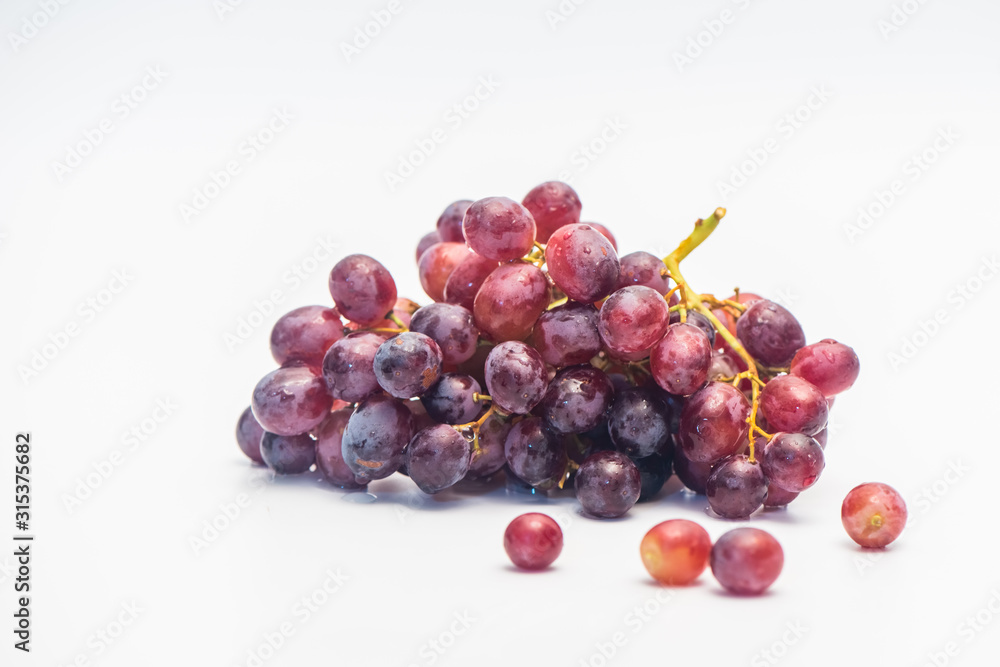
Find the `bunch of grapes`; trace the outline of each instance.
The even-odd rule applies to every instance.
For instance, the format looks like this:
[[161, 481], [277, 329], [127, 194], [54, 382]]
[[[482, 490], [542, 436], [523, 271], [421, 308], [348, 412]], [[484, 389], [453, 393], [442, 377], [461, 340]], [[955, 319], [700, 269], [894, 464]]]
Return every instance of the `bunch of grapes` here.
[[464, 480], [506, 475], [507, 483], [541, 494], [572, 487], [586, 514], [603, 519], [624, 515], [637, 501], [653, 499], [673, 473], [724, 518], [746, 518], [762, 507], [784, 507], [816, 482], [823, 470], [827, 419], [835, 396], [853, 385], [860, 368], [853, 349], [830, 339], [807, 345], [801, 325], [787, 309], [772, 301], [739, 291], [725, 299], [694, 291], [683, 277], [679, 263], [712, 233], [726, 212], [722, 208], [695, 224], [694, 231], [666, 259], [641, 251], [619, 256], [614, 235], [599, 223], [580, 223], [581, 203], [575, 191], [563, 182], [547, 182], [531, 190], [521, 203], [501, 196], [451, 203], [416, 247], [420, 282], [433, 303], [421, 306], [398, 295], [391, 273], [374, 258], [356, 253], [335, 264], [328, 282], [335, 306], [300, 307], [277, 320], [271, 335], [271, 351], [279, 367], [260, 380], [236, 430], [242, 451], [280, 474], [302, 473], [314, 466], [335, 485], [355, 490], [400, 471], [427, 494], [438, 493]]

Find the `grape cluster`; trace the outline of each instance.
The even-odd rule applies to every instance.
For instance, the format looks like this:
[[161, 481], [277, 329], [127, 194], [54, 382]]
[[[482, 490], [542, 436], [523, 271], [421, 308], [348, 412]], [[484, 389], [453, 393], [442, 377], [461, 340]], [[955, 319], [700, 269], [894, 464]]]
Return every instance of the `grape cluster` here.
[[678, 264], [714, 230], [726, 211], [718, 209], [665, 259], [640, 250], [619, 257], [615, 238], [604, 225], [581, 222], [581, 200], [569, 185], [550, 181], [531, 190], [520, 203], [502, 196], [452, 202], [416, 247], [420, 283], [433, 302], [423, 306], [399, 296], [391, 273], [374, 258], [356, 253], [337, 262], [328, 279], [334, 307], [306, 306], [280, 317], [271, 334], [271, 351], [279, 367], [260, 380], [237, 426], [237, 441], [247, 456], [281, 474], [303, 473], [314, 465], [332, 484], [354, 490], [400, 471], [427, 494], [438, 493], [464, 480], [506, 476], [507, 484], [545, 494], [572, 487], [584, 511], [592, 517], [611, 518], [625, 514], [638, 501], [653, 500], [671, 475], [706, 498], [715, 515], [745, 519], [762, 507], [783, 507], [816, 482], [823, 470], [827, 420], [834, 396], [853, 385], [860, 367], [853, 349], [830, 339], [808, 345], [797, 318], [779, 304], [742, 291], [722, 299], [692, 290]]

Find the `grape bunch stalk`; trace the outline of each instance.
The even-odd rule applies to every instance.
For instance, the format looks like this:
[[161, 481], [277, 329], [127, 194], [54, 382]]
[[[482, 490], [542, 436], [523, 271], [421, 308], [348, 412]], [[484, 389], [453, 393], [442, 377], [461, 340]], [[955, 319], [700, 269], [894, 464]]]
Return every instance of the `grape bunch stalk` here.
[[581, 223], [581, 201], [567, 183], [546, 182], [532, 189], [520, 203], [505, 197], [455, 201], [444, 210], [433, 229], [418, 242], [416, 257], [420, 283], [432, 302], [422, 306], [399, 295], [387, 267], [365, 254], [346, 256], [331, 269], [329, 284], [334, 306], [304, 306], [282, 316], [271, 331], [271, 353], [279, 366], [258, 383], [237, 425], [237, 442], [247, 456], [281, 474], [298, 474], [316, 467], [333, 485], [356, 490], [398, 472], [407, 475], [425, 494], [439, 493], [464, 481], [505, 478], [509, 489], [556, 495], [572, 487], [586, 515], [597, 518], [619, 518], [640, 501], [654, 501], [672, 474], [694, 493], [704, 494], [713, 513], [724, 518], [746, 518], [764, 507], [783, 507], [816, 483], [823, 469], [829, 411], [836, 395], [850, 387], [859, 375], [859, 360], [851, 348], [830, 338], [808, 345], [800, 323], [778, 303], [738, 290], [724, 298], [696, 291], [681, 273], [681, 262], [716, 230], [727, 211], [721, 208], [695, 223], [693, 231], [664, 259], [642, 250], [619, 256], [612, 231], [599, 223]]

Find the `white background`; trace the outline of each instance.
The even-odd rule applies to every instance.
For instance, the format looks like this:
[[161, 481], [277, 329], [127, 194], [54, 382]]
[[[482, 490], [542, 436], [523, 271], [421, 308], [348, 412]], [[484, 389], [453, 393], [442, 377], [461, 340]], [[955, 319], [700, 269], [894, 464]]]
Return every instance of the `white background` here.
[[[2, 540], [13, 532], [13, 440], [19, 430], [33, 433], [33, 653], [13, 651], [11, 547], [0, 550], [2, 664], [240, 665], [287, 621], [294, 632], [264, 665], [401, 665], [603, 664], [599, 646], [624, 638], [607, 664], [772, 664], [758, 652], [773, 646], [788, 665], [922, 664], [954, 643], [948, 665], [993, 665], [1000, 650], [1000, 618], [985, 610], [977, 630], [965, 619], [1000, 603], [995, 479], [997, 391], [993, 345], [998, 322], [996, 194], [1000, 104], [1000, 6], [988, 1], [908, 2], [893, 31], [891, 1], [586, 2], [553, 27], [558, 1], [489, 3], [403, 0], [391, 22], [349, 63], [341, 48], [388, 2], [246, 1], [222, 14], [212, 2], [69, 2], [46, 20], [37, 1], [9, 0], [0, 14], [0, 305], [4, 314]], [[700, 291], [727, 293], [734, 285], [781, 300], [795, 310], [811, 341], [831, 336], [855, 346], [863, 363], [860, 382], [836, 404], [826, 472], [818, 485], [785, 511], [753, 518], [785, 546], [786, 569], [769, 594], [755, 600], [727, 597], [707, 572], [694, 587], [673, 591], [652, 586], [637, 555], [640, 538], [656, 522], [675, 517], [695, 518], [716, 538], [735, 524], [707, 517], [703, 499], [676, 492], [610, 523], [583, 518], [572, 498], [533, 502], [503, 494], [423, 496], [401, 476], [372, 485], [374, 504], [354, 504], [313, 477], [271, 480], [237, 451], [232, 431], [257, 379], [272, 368], [266, 333], [281, 311], [329, 300], [325, 274], [341, 254], [370, 253], [393, 270], [401, 293], [423, 301], [413, 260], [414, 246], [452, 199], [504, 195], [519, 199], [536, 183], [569, 177], [584, 201], [583, 218], [612, 226], [623, 253], [644, 248], [663, 255], [719, 204], [730, 211], [718, 232], [685, 263], [687, 276]], [[855, 548], [840, 526], [839, 504], [850, 487], [873, 479], [894, 485], [908, 500], [913, 523], [884, 556]], [[532, 508], [549, 511], [565, 525], [565, 549], [552, 571], [531, 576], [511, 571], [500, 544], [507, 521]], [[393, 190], [384, 176], [439, 126], [447, 139]], [[230, 160], [241, 170], [196, 216], [181, 212]], [[321, 588], [329, 570], [349, 578], [304, 623], [296, 602]], [[902, 194], [858, 236], [845, 230], [898, 178]], [[294, 117], [251, 161], [240, 145], [268, 125], [276, 108]], [[448, 110], [476, 91], [481, 76], [500, 84], [459, 124], [446, 122]], [[197, 553], [191, 543], [242, 494], [249, 500], [227, 527]], [[228, 336], [277, 290], [282, 302], [237, 346]], [[106, 118], [112, 129], [68, 174], [58, 167]], [[119, 98], [141, 84], [148, 66], [166, 73], [125, 116]], [[97, 638], [129, 603], [142, 609], [110, 646]], [[78, 489], [118, 451], [117, 464], [79, 504], [66, 502]], [[100, 296], [118, 270], [130, 279], [97, 314], [81, 303]], [[71, 324], [78, 332], [26, 377], [32, 358]], [[727, 197], [718, 188], [740, 169], [752, 173]], [[771, 138], [773, 151], [759, 169], [745, 161]], [[459, 637], [448, 636], [456, 613], [475, 619]], [[161, 423], [150, 422], [159, 399], [176, 405]], [[686, 65], [675, 60], [698, 38], [705, 44]], [[125, 433], [144, 426], [150, 433], [130, 449]], [[912, 159], [927, 150], [935, 162], [914, 173]], [[339, 244], [335, 255], [311, 262], [326, 242]], [[437, 638], [450, 646], [442, 655], [426, 647]], [[920, 328], [938, 314], [932, 336]]]

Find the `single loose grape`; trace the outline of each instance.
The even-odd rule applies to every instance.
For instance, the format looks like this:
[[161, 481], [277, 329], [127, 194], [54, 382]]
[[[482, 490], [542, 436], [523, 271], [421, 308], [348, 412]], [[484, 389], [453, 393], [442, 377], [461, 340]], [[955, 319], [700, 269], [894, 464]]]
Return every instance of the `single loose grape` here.
[[504, 548], [508, 556], [517, 567], [528, 570], [541, 570], [551, 565], [560, 554], [563, 546], [563, 534], [557, 523], [549, 516], [539, 513], [526, 513], [514, 519], [508, 526], [504, 535]]
[[715, 577], [726, 590], [737, 595], [759, 595], [772, 585], [781, 573], [784, 559], [782, 548], [776, 539], [765, 531], [755, 528], [744, 527], [735, 529], [722, 535], [713, 546], [710, 555], [710, 566]]
[[862, 547], [873, 548], [883, 548], [897, 539], [905, 527], [908, 515], [905, 503], [900, 494], [891, 486], [881, 483], [865, 483], [854, 488], [847, 495], [842, 505], [842, 522], [849, 536]]
[[692, 521], [681, 519], [674, 519], [658, 523], [646, 533], [640, 545], [640, 553], [644, 566], [652, 577], [663, 584], [675, 586], [686, 586], [695, 581], [707, 567], [712, 546], [710, 536], [704, 528]]

